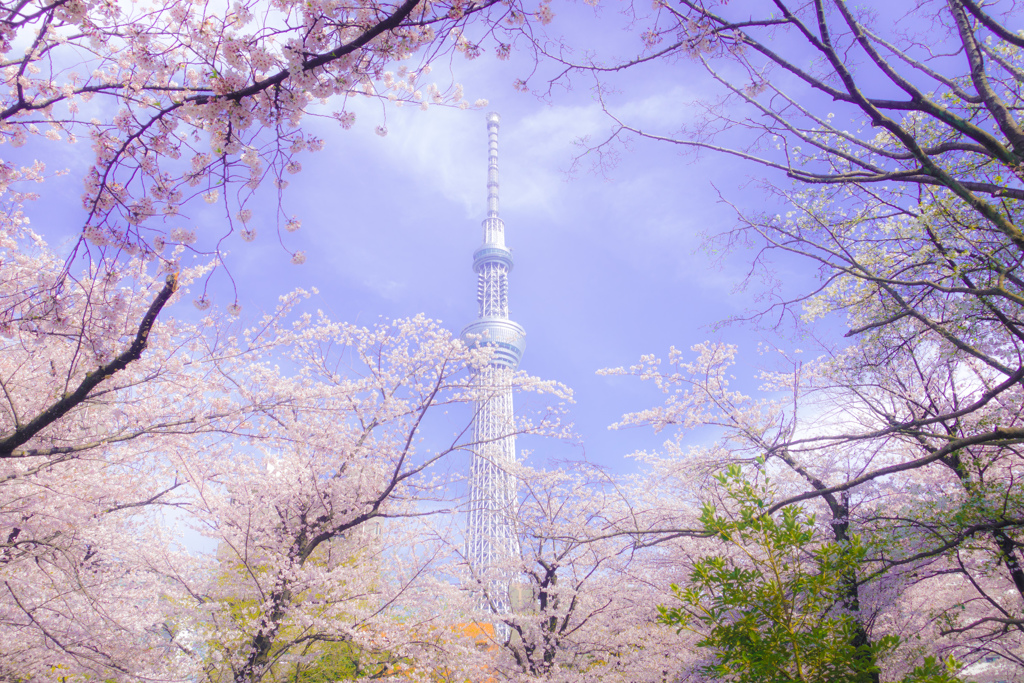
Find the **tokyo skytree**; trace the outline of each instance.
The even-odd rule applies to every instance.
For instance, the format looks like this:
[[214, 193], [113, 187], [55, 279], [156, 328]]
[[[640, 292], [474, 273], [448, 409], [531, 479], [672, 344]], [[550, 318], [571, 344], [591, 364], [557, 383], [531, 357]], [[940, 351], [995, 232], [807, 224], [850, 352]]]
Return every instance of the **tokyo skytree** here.
[[512, 252], [505, 246], [504, 225], [498, 214], [498, 144], [499, 114], [491, 112], [487, 116], [489, 152], [488, 167], [488, 211], [483, 223], [483, 244], [473, 253], [473, 267], [478, 276], [477, 295], [479, 306], [478, 319], [463, 330], [462, 337], [469, 344], [485, 345], [494, 349], [489, 365], [478, 370], [472, 379], [481, 397], [475, 405], [474, 446], [470, 474], [470, 496], [466, 540], [466, 555], [474, 574], [486, 590], [479, 597], [481, 607], [496, 614], [506, 613], [509, 608], [509, 561], [518, 556], [519, 546], [515, 522], [517, 491], [515, 479], [508, 469], [516, 460], [511, 375], [517, 368], [525, 349], [525, 329], [508, 318], [508, 274], [513, 265]]

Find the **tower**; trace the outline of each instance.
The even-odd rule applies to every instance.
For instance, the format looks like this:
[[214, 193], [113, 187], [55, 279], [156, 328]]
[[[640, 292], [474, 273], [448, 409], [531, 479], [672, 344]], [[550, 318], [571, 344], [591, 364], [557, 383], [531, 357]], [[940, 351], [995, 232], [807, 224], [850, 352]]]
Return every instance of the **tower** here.
[[470, 474], [470, 496], [466, 540], [467, 558], [474, 573], [486, 588], [486, 596], [481, 595], [481, 606], [500, 615], [509, 609], [507, 561], [518, 555], [518, 540], [515, 527], [516, 480], [507, 468], [516, 461], [511, 375], [517, 368], [525, 349], [525, 330], [508, 316], [508, 274], [513, 264], [511, 251], [505, 246], [504, 225], [498, 214], [498, 144], [499, 114], [491, 112], [487, 116], [488, 144], [488, 209], [483, 224], [483, 244], [473, 253], [473, 267], [477, 275], [478, 319], [464, 329], [462, 335], [467, 343], [492, 347], [493, 355], [487, 366], [478, 370], [472, 379], [480, 397], [475, 405], [474, 446]]

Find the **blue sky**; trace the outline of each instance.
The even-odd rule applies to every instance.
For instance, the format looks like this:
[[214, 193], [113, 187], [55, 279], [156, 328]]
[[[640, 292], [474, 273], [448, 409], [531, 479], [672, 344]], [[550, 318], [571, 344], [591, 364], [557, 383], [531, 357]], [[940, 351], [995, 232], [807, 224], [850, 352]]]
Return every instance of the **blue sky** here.
[[[564, 382], [577, 392], [573, 417], [581, 442], [572, 445], [524, 441], [522, 447], [537, 450], [536, 461], [583, 458], [619, 470], [633, 469], [622, 457], [639, 448], [653, 448], [665, 438], [641, 431], [610, 433], [605, 428], [623, 414], [661, 401], [652, 389], [631, 378], [596, 377], [597, 368], [632, 364], [644, 353], [665, 354], [670, 344], [685, 348], [710, 337], [736, 341], [752, 352], [756, 342], [739, 327], [713, 334], [707, 326], [751, 306], [750, 296], [732, 291], [746, 270], [742, 253], [719, 268], [700, 249], [700, 233], [731, 227], [733, 210], [719, 202], [715, 187], [738, 203], [755, 207], [759, 196], [747, 174], [759, 171], [713, 155], [694, 163], [664, 144], [638, 143], [622, 150], [619, 164], [601, 174], [585, 161], [572, 178], [567, 174], [585, 136], [597, 139], [611, 127], [586, 82], [545, 99], [515, 91], [511, 84], [533, 66], [521, 52], [505, 63], [487, 55], [471, 62], [456, 57], [450, 70], [470, 101], [485, 97], [490, 104], [482, 110], [396, 108], [365, 100], [356, 105], [357, 125], [346, 131], [327, 119], [306, 119], [307, 128], [327, 141], [324, 151], [302, 157], [303, 169], [286, 193], [285, 209], [302, 219], [303, 229], [286, 237], [290, 249], [306, 251], [308, 262], [296, 267], [277, 243], [269, 200], [255, 222], [260, 237], [250, 244], [233, 235], [227, 242], [228, 264], [246, 317], [273, 307], [279, 295], [295, 287], [320, 290], [313, 304], [338, 319], [370, 324], [381, 317], [402, 317], [422, 313], [442, 321], [456, 333], [476, 316], [475, 281], [470, 256], [481, 240], [486, 193], [486, 111], [500, 112], [501, 213], [516, 261], [510, 284], [511, 317], [526, 327], [529, 345], [521, 368], [535, 375]], [[613, 109], [636, 123], [672, 130], [689, 116], [687, 103], [705, 87], [696, 69], [678, 63], [629, 72], [611, 101]], [[35, 226], [57, 246], [80, 221], [80, 167], [88, 161], [88, 146], [80, 143], [77, 151], [48, 159], [52, 171], [65, 161], [72, 174], [43, 187], [44, 200], [29, 208]], [[597, 20], [590, 7], [569, 5], [550, 30], [553, 35], [568, 30], [583, 48], [597, 39], [610, 55], [639, 47], [639, 37]], [[220, 215], [204, 206], [189, 208], [201, 231], [206, 223], [220, 234]], [[211, 290], [216, 304], [227, 307], [232, 298], [228, 278], [217, 277]], [[440, 64], [431, 75], [443, 84], [448, 68]], [[373, 129], [386, 120], [389, 134], [380, 138]], [[171, 314], [190, 315], [185, 301]]]

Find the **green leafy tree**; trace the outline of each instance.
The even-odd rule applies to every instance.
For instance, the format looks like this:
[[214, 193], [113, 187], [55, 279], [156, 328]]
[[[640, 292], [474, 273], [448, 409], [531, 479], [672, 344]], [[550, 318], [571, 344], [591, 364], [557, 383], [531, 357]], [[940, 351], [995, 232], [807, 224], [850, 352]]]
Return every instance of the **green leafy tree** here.
[[[849, 533], [847, 542], [822, 540], [814, 515], [799, 505], [788, 505], [774, 514], [768, 514], [775, 498], [773, 485], [765, 477], [753, 482], [745, 479], [740, 465], [731, 465], [716, 477], [726, 503], [725, 510], [707, 502], [702, 508], [701, 521], [705, 533], [722, 541], [720, 552], [697, 559], [686, 586], [672, 586], [678, 605], [659, 607], [662, 623], [699, 634], [698, 646], [709, 649], [712, 656], [701, 672], [708, 677], [745, 683], [824, 683], [838, 681], [856, 683], [878, 680], [879, 660], [899, 646], [900, 638], [889, 634], [865, 642], [857, 614], [847, 607], [848, 579], [865, 560], [866, 548], [858, 535]], [[929, 658], [904, 679], [904, 683], [938, 683], [955, 681], [956, 662]]]

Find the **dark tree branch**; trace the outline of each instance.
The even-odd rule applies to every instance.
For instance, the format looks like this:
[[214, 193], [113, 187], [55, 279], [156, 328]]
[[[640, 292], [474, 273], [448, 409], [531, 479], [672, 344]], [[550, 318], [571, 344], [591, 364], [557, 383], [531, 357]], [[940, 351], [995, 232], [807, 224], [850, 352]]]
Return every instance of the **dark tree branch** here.
[[17, 426], [13, 432], [0, 441], [0, 458], [9, 458], [15, 456], [15, 450], [24, 444], [86, 400], [98, 385], [140, 358], [147, 345], [152, 326], [164, 306], [177, 289], [178, 279], [176, 273], [168, 276], [163, 287], [154, 300], [140, 322], [134, 339], [128, 348], [108, 363], [87, 374], [73, 392], [66, 394], [26, 424]]

